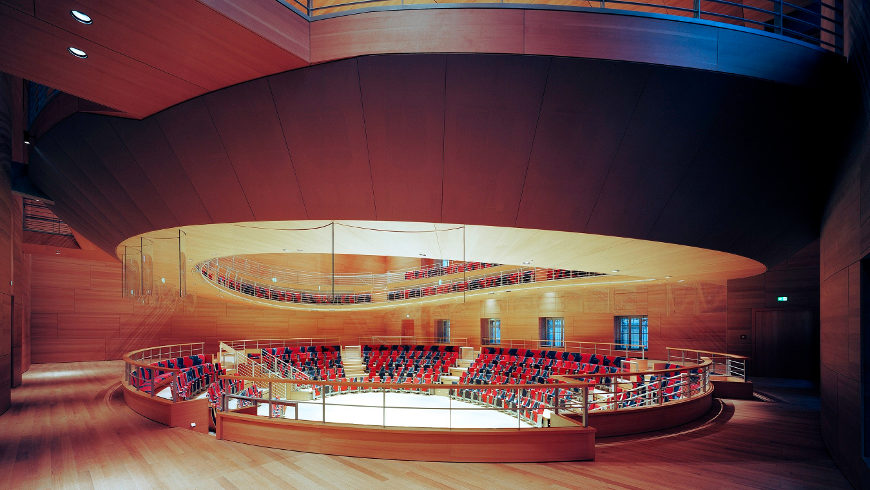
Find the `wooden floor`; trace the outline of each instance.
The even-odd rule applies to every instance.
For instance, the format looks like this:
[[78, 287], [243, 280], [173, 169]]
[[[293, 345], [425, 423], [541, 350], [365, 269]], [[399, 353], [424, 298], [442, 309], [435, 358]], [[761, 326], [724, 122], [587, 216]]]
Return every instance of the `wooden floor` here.
[[269, 449], [216, 440], [213, 436], [159, 425], [132, 412], [125, 405], [119, 391], [120, 361], [105, 362], [34, 365], [24, 378], [23, 386], [13, 391], [13, 407], [0, 418], [0, 488], [31, 488], [36, 487], [161, 488], [337, 487], [351, 488], [396, 487], [485, 488], [499, 487], [676, 488], [848, 488], [848, 484], [832, 462], [820, 441], [817, 400], [787, 386], [771, 386], [763, 392], [771, 395], [771, 401], [717, 401], [710, 416], [673, 434], [660, 433], [600, 441], [595, 462], [530, 464], [423, 463], [327, 456]]

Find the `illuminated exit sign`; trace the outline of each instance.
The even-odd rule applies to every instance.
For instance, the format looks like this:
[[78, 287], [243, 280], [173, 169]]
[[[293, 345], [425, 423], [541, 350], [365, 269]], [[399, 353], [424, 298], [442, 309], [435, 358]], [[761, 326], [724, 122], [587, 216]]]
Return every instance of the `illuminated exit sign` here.
[[777, 299], [778, 302], [786, 302], [788, 301], [788, 297], [786, 296], [778, 296]]

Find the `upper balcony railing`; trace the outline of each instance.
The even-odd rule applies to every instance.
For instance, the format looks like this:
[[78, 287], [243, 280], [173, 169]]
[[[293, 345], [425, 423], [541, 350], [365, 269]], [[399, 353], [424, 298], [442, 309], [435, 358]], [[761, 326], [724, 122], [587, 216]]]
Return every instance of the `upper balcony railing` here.
[[539, 268], [528, 266], [495, 266], [491, 264], [471, 272], [459, 269], [439, 278], [436, 274], [422, 278], [407, 279], [406, 272], [389, 272], [382, 274], [330, 274], [306, 271], [297, 271], [260, 264], [243, 258], [224, 257], [213, 259], [197, 264], [196, 268], [203, 278], [222, 290], [275, 303], [324, 304], [362, 304], [391, 302], [454, 293], [569, 279], [578, 279], [601, 276], [606, 274], [594, 272]]
[[842, 0], [598, 0], [467, 0], [453, 3], [428, 0], [277, 0], [308, 20], [314, 20], [369, 11], [438, 8], [525, 8], [617, 13], [656, 17], [672, 17], [725, 24], [763, 31], [793, 39], [839, 53], [843, 51], [843, 15]]

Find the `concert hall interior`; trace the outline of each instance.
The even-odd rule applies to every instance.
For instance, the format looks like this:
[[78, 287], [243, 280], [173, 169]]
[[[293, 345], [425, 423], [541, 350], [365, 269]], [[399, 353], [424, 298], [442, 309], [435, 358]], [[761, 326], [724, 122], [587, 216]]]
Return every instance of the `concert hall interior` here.
[[125, 0], [0, 0], [0, 486], [9, 488], [134, 486], [515, 487], [870, 487], [870, 204], [870, 81], [870, 4], [857, 0], [554, 0], [443, 3], [426, 0]]

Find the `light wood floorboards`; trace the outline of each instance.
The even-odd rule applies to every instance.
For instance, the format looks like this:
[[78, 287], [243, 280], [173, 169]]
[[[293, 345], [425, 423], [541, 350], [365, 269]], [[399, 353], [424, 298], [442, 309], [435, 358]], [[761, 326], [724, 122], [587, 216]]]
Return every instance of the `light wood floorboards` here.
[[817, 409], [786, 390], [773, 402], [729, 400], [715, 403], [711, 416], [671, 434], [659, 433], [599, 441], [596, 462], [537, 464], [480, 464], [407, 462], [317, 455], [264, 448], [216, 440], [214, 436], [168, 428], [139, 416], [126, 407], [119, 391], [120, 361], [105, 362], [34, 365], [25, 375], [23, 386], [13, 391], [13, 407], [0, 418], [0, 488], [251, 488], [284, 487], [403, 488], [426, 487], [453, 488], [540, 488], [544, 487], [593, 488], [849, 488], [847, 483], [833, 463], [821, 443]]

